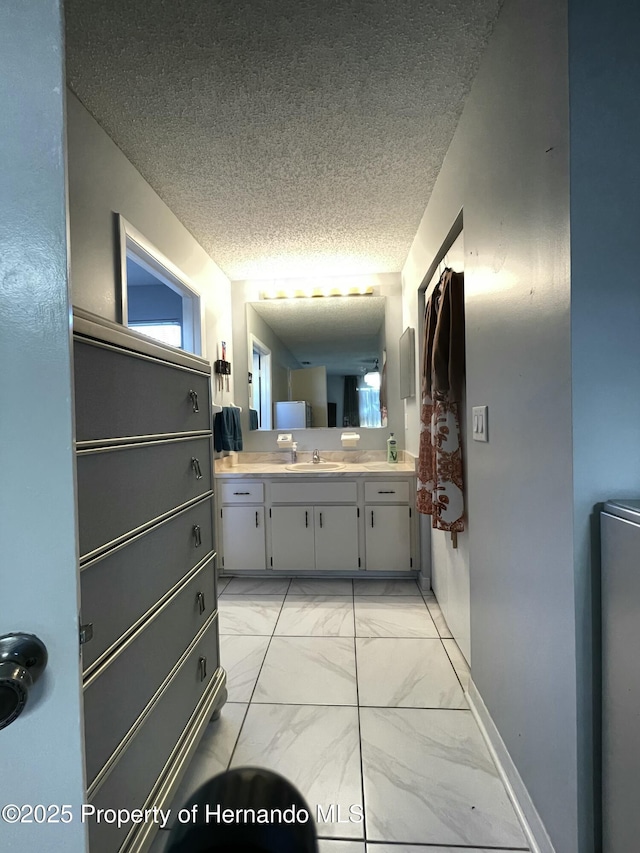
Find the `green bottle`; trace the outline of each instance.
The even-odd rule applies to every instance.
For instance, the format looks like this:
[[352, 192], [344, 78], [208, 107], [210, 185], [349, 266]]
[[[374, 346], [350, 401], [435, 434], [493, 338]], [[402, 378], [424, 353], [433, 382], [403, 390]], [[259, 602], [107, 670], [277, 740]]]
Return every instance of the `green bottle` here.
[[397, 442], [394, 436], [393, 431], [387, 441], [387, 463], [398, 463], [398, 457]]

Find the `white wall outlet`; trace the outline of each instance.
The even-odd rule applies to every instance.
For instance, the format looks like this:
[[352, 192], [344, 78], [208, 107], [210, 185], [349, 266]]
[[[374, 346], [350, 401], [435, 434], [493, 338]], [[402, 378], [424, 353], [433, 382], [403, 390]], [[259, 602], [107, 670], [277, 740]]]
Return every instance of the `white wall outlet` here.
[[473, 440], [477, 441], [488, 442], [488, 406], [476, 406], [472, 408], [472, 432]]

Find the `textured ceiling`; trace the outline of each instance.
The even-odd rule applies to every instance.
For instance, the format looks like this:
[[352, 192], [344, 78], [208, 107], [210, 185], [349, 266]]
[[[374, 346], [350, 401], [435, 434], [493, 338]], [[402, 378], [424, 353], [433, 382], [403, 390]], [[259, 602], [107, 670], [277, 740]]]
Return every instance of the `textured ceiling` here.
[[68, 85], [158, 193], [231, 279], [355, 274], [400, 271], [420, 221], [502, 0], [107, 0], [66, 0]]

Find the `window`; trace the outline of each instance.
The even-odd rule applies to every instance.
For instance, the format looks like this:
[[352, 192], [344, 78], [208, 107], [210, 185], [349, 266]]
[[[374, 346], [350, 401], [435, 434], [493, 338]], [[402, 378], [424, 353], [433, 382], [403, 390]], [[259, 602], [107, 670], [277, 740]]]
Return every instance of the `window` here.
[[203, 355], [203, 310], [202, 299], [186, 276], [166, 258], [120, 215], [119, 220], [120, 231], [122, 323], [165, 344], [199, 355]]

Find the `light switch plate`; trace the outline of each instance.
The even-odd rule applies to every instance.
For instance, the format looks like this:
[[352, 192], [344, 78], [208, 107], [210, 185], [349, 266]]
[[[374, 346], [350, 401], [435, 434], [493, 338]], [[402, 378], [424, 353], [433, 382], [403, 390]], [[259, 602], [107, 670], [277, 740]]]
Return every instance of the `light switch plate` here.
[[476, 406], [472, 408], [472, 432], [473, 440], [477, 441], [488, 442], [488, 406]]

